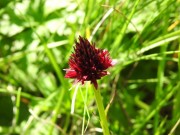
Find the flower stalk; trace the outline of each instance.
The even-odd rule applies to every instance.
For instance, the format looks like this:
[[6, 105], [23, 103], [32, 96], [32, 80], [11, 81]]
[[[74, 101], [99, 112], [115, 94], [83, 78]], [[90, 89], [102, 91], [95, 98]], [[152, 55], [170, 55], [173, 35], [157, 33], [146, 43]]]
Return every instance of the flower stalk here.
[[106, 135], [110, 135], [109, 131], [108, 124], [104, 108], [100, 92], [100, 90], [96, 90], [93, 86], [95, 98], [98, 109], [98, 110], [100, 117], [100, 122], [103, 130], [103, 134]]
[[71, 55], [69, 61], [69, 68], [64, 70], [66, 71], [65, 78], [69, 78], [74, 79], [74, 83], [81, 82], [83, 85], [85, 81], [90, 81], [93, 86], [95, 98], [97, 105], [100, 117], [100, 121], [103, 131], [104, 135], [110, 135], [109, 131], [108, 124], [104, 108], [100, 92], [100, 90], [98, 90], [98, 85], [97, 80], [102, 78], [102, 77], [107, 75], [110, 74], [108, 71], [105, 71], [110, 67], [112, 67], [115, 63], [115, 61], [110, 58], [110, 55], [108, 51], [106, 50], [100, 49], [95, 47], [95, 43], [90, 43], [87, 39], [80, 36], [79, 37], [79, 41], [75, 41], [74, 51]]

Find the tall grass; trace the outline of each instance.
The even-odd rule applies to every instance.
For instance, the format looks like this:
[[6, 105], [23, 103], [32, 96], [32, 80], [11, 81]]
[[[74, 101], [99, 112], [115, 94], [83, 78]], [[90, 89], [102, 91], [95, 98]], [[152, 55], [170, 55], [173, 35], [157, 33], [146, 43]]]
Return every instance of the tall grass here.
[[[72, 80], [65, 79], [63, 69], [68, 68], [68, 60], [73, 48], [74, 42], [79, 35], [88, 38], [100, 48], [109, 50], [111, 57], [117, 60], [117, 64], [109, 70], [111, 74], [98, 81], [99, 86], [108, 121], [110, 133], [114, 135], [118, 134], [127, 135], [149, 135], [153, 134], [158, 135], [178, 135], [180, 132], [179, 124], [180, 114], [180, 56], [180, 28], [179, 13], [180, 1], [176, 0], [149, 0], [145, 1], [139, 0], [132, 1], [102, 0], [71, 0], [64, 1], [62, 0], [40, 0], [28, 1], [9, 0], [0, 2], [0, 105], [0, 134], [16, 134], [29, 135], [33, 134], [42, 135], [50, 134], [55, 135], [62, 134], [66, 135], [91, 134], [102, 134], [101, 123], [94, 97], [94, 91], [87, 85], [79, 86], [75, 95], [76, 84], [74, 87]], [[74, 110], [71, 114], [73, 96], [75, 96], [74, 105]]]

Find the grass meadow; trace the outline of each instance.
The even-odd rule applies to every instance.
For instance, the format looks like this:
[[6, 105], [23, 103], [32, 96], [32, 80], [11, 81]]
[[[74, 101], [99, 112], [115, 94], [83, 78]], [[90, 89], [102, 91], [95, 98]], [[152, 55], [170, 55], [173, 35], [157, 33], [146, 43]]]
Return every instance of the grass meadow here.
[[76, 41], [80, 35], [88, 39], [99, 48], [108, 50], [112, 59], [118, 61], [114, 66], [108, 69], [109, 74], [98, 81], [98, 90], [101, 94], [109, 129], [111, 135], [180, 135], [180, 0], [72, 0], [1, 0], [0, 3], [0, 135], [103, 135], [100, 118], [92, 86], [87, 81], [83, 86], [81, 83], [73, 84], [73, 79], [64, 78], [65, 74], [64, 69], [69, 67], [68, 62]]

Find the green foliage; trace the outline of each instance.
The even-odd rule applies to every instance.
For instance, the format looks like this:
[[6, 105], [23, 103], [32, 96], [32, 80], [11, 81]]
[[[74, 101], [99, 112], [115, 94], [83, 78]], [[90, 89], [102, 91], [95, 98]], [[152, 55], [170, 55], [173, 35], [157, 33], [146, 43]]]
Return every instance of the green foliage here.
[[[112, 135], [140, 135], [164, 135], [168, 134], [173, 135], [180, 135], [180, 129], [179, 123], [180, 119], [180, 33], [180, 23], [179, 18], [180, 4], [180, 0], [149, 0], [145, 1], [139, 0], [132, 1], [102, 0], [42, 0], [25, 0], [21, 1], [13, 0], [0, 1], [0, 103], [0, 134], [44, 135], [49, 134], [55, 135], [62, 134], [74, 135], [83, 134], [102, 134], [99, 118], [95, 101], [93, 91], [88, 85], [80, 86], [77, 90], [77, 94], [75, 95], [76, 86], [72, 86], [72, 80], [65, 79], [63, 69], [68, 68], [68, 60], [73, 48], [74, 42], [79, 35], [90, 39], [98, 47], [109, 50], [112, 58], [117, 60], [117, 64], [109, 70], [111, 74], [98, 81], [100, 91], [103, 97], [103, 102], [106, 109], [109, 126], [110, 131]], [[74, 106], [74, 113], [70, 113]], [[77, 98], [72, 102], [73, 97]]]

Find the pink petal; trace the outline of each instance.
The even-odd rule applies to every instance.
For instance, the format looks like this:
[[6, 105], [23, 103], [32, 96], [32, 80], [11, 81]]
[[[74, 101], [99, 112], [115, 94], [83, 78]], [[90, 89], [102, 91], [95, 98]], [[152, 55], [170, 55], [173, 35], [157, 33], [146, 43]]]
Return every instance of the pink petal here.
[[116, 58], [115, 60], [114, 58], [111, 62], [111, 65], [114, 66], [117, 62]]
[[77, 72], [74, 70], [69, 69], [65, 69], [66, 71], [65, 78], [76, 78], [77, 76]]
[[96, 80], [91, 80], [91, 82], [94, 86], [96, 90], [98, 89], [98, 85]]

